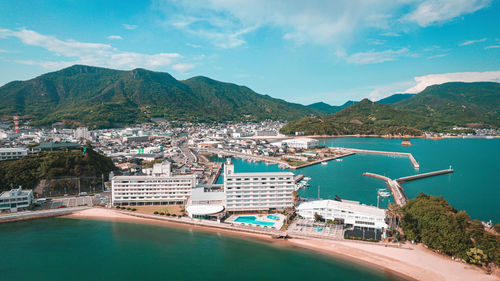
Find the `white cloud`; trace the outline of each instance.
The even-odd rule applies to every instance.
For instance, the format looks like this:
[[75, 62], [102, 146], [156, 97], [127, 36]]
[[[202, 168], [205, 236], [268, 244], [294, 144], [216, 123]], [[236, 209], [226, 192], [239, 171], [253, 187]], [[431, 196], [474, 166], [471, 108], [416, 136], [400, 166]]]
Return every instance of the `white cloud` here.
[[129, 24], [122, 24], [123, 27], [128, 30], [133, 30], [139, 27], [137, 25]]
[[400, 37], [401, 35], [401, 34], [393, 32], [387, 32], [380, 34], [381, 36], [392, 37]]
[[427, 59], [432, 59], [444, 57], [448, 55], [449, 54], [439, 54], [435, 55], [427, 57]]
[[403, 21], [416, 22], [419, 26], [425, 27], [450, 21], [462, 15], [469, 14], [486, 7], [491, 3], [491, 0], [426, 0], [419, 4], [417, 8], [402, 18]]
[[191, 43], [186, 43], [187, 46], [194, 48], [200, 48], [203, 46], [195, 44]]
[[460, 43], [459, 46], [465, 46], [478, 43], [483, 42], [487, 40], [486, 38], [481, 38], [483, 39], [475, 40], [471, 40]]
[[[382, 36], [401, 36], [408, 24], [416, 22], [422, 26], [442, 23], [466, 14], [472, 13], [487, 6], [492, 0], [425, 0], [421, 1], [411, 0], [361, 0], [339, 1], [310, 0], [306, 1], [278, 0], [269, 1], [265, 0], [193, 0], [187, 1], [165, 0], [157, 0], [153, 6], [164, 13], [167, 24], [203, 38], [215, 45], [225, 48], [231, 48], [244, 45], [246, 40], [244, 35], [263, 27], [278, 29], [282, 32], [282, 38], [300, 44], [308, 43], [333, 46], [337, 48], [350, 43], [365, 30], [378, 30]], [[174, 5], [177, 15], [171, 12]]]
[[494, 82], [500, 82], [500, 71], [491, 71], [487, 72], [460, 72], [454, 73], [434, 74], [416, 77], [414, 79], [417, 84], [412, 87], [408, 88], [404, 93], [419, 93], [427, 87], [432, 85], [445, 83], [450, 82], [487, 82], [485, 81]]
[[123, 39], [121, 36], [117, 35], [111, 35], [107, 37], [108, 39], [121, 40]]
[[177, 53], [166, 53], [146, 54], [121, 51], [108, 44], [81, 42], [73, 40], [61, 40], [55, 37], [41, 34], [32, 30], [22, 29], [18, 31], [8, 30], [0, 30], [0, 36], [17, 38], [27, 45], [44, 48], [55, 56], [63, 58], [62, 60], [54, 61], [19, 60], [16, 62], [31, 65], [39, 65], [46, 69], [53, 70], [75, 64], [82, 64], [123, 69], [127, 69], [140, 67], [149, 68], [155, 68], [167, 66], [172, 66], [173, 62], [183, 57]]
[[348, 63], [357, 64], [367, 64], [380, 63], [388, 61], [393, 61], [400, 57], [406, 56], [410, 56], [408, 48], [402, 48], [398, 50], [393, 50], [391, 49], [383, 51], [375, 51], [361, 52], [353, 54], [347, 57], [346, 60]]
[[500, 48], [500, 45], [491, 45], [484, 48], [485, 49], [491, 49]]
[[177, 63], [179, 64], [175, 64], [171, 67], [175, 70], [182, 73], [185, 73], [195, 68], [195, 65], [193, 64]]

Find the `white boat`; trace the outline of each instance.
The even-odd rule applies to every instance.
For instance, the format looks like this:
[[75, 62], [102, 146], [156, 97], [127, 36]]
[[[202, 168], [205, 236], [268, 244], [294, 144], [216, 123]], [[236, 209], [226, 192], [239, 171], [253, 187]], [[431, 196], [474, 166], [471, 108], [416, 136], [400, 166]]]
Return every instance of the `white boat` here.
[[379, 189], [377, 192], [379, 196], [385, 198], [391, 196], [391, 193], [385, 189]]
[[309, 177], [304, 177], [303, 180], [308, 181], [312, 179]]
[[324, 161], [325, 162], [321, 162], [321, 165], [328, 165], [328, 162]]
[[337, 163], [338, 162], [344, 161], [341, 159], [336, 159]]

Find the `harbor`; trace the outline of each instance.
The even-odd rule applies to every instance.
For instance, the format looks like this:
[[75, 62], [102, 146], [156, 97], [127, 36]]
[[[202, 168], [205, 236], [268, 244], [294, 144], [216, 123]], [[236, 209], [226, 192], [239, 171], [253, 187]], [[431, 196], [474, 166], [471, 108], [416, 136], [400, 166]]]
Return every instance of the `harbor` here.
[[372, 173], [367, 172], [363, 173], [363, 176], [371, 177], [385, 181], [385, 182], [391, 193], [393, 197], [395, 203], [399, 206], [404, 206], [408, 202], [408, 198], [404, 191], [404, 189], [400, 184], [411, 181], [430, 177], [453, 173], [453, 169], [449, 168], [449, 169], [425, 173], [399, 178], [395, 180], [384, 176]]

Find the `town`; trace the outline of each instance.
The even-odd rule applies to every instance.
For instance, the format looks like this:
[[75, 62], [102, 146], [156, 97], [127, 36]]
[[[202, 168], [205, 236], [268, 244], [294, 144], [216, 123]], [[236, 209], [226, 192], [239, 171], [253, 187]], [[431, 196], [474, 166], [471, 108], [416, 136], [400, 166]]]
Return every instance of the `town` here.
[[[0, 211], [7, 212], [27, 213], [50, 211], [54, 214], [81, 207], [102, 207], [177, 220], [211, 224], [215, 223], [245, 231], [266, 231], [277, 236], [312, 236], [340, 239], [346, 238], [379, 241], [385, 237], [388, 226], [385, 211], [376, 207], [338, 198], [334, 200], [324, 200], [320, 198], [299, 198], [297, 191], [302, 188], [308, 188], [310, 178], [290, 172], [241, 172], [234, 168], [231, 158], [240, 158], [250, 161], [278, 165], [281, 169], [296, 170], [309, 165], [327, 165], [329, 161], [339, 161], [355, 152], [341, 148], [329, 148], [319, 145], [318, 140], [301, 136], [291, 138], [278, 134], [283, 123], [274, 121], [214, 125], [166, 122], [160, 120], [153, 123], [141, 124], [134, 127], [116, 129], [92, 130], [85, 128], [67, 129], [56, 123], [51, 129], [35, 129], [25, 126], [19, 128], [16, 121], [14, 132], [3, 138], [0, 156], [3, 161], [25, 158], [58, 151], [75, 151], [84, 155], [87, 149], [92, 149], [110, 158], [117, 169], [96, 179], [87, 181], [81, 177], [73, 178], [53, 179], [37, 185], [14, 187], [0, 196]], [[64, 188], [51, 188], [62, 180]]]

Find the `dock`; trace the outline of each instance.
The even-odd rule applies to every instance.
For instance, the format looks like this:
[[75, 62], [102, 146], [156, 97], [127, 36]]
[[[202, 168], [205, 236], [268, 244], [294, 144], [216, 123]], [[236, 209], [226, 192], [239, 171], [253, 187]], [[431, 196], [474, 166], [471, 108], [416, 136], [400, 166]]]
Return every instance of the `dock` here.
[[414, 180], [430, 177], [435, 176], [452, 173], [454, 172], [452, 168], [448, 169], [437, 171], [419, 174], [405, 177], [403, 177], [395, 180], [399, 183], [403, 183], [408, 182]]
[[356, 153], [375, 154], [384, 155], [388, 155], [399, 156], [408, 157], [411, 163], [415, 169], [419, 169], [419, 164], [411, 153], [397, 152], [383, 151], [369, 150], [359, 149], [347, 148], [343, 148], [343, 150], [350, 151]]
[[387, 186], [391, 192], [395, 203], [399, 206], [404, 206], [408, 201], [408, 199], [401, 184], [410, 181], [435, 176], [452, 173], [455, 172], [451, 168], [450, 169], [442, 170], [420, 174], [404, 177], [394, 180], [384, 176], [372, 173], [366, 172], [362, 175], [375, 178], [385, 181]]

